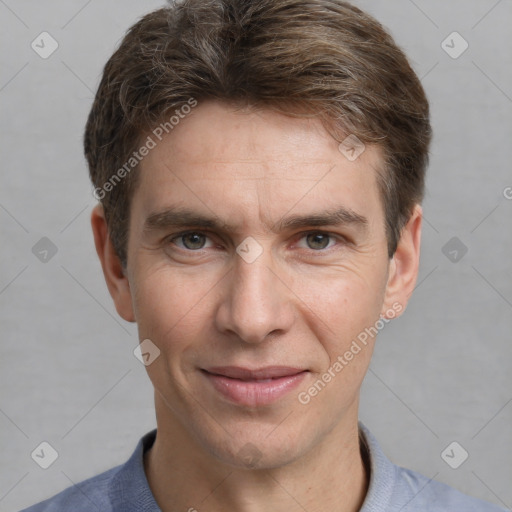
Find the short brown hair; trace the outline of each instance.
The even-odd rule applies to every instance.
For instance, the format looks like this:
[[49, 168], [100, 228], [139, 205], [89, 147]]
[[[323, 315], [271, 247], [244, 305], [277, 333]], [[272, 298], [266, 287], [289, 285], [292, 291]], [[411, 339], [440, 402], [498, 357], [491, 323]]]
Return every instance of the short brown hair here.
[[[290, 115], [314, 115], [339, 133], [356, 135], [363, 143], [376, 144], [383, 148], [384, 166], [377, 179], [384, 206], [389, 258], [394, 254], [402, 229], [409, 218], [415, 204], [422, 201], [431, 132], [428, 102], [421, 84], [404, 55], [384, 28], [372, 17], [346, 2], [335, 0], [184, 0], [147, 14], [130, 29], [106, 65], [85, 129], [84, 146], [92, 182], [99, 191], [140, 145], [142, 138], [178, 108], [191, 101], [215, 100], [258, 108], [266, 108]], [[133, 173], [127, 172], [101, 198], [113, 245], [122, 262], [126, 266], [130, 203], [137, 180], [136, 165]]]

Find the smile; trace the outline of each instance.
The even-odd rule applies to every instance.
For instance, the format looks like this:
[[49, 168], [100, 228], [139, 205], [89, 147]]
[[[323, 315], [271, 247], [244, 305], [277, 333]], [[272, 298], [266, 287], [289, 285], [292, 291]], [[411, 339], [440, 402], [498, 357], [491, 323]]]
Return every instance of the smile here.
[[275, 402], [297, 387], [309, 371], [297, 368], [275, 366], [253, 370], [239, 367], [218, 367], [201, 370], [212, 387], [225, 398], [235, 404], [254, 407], [266, 405]]

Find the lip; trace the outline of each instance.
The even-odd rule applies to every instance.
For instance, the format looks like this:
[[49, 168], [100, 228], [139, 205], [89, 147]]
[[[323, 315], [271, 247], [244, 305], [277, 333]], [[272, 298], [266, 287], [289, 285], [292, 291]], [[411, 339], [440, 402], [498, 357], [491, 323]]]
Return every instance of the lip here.
[[202, 373], [208, 380], [214, 389], [230, 401], [240, 405], [255, 407], [270, 404], [275, 402], [298, 386], [308, 372], [304, 369], [284, 366], [273, 366], [256, 369], [250, 369], [241, 367], [225, 366], [202, 369]]

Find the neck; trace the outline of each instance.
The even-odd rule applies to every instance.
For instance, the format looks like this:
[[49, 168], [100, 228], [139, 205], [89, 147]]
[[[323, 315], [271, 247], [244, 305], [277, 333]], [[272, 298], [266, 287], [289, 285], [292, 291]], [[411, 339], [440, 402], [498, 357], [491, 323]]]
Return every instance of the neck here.
[[311, 450], [285, 465], [261, 469], [242, 469], [225, 463], [201, 446], [179, 422], [170, 418], [167, 414], [159, 417], [157, 405], [157, 435], [153, 447], [146, 453], [144, 463], [149, 485], [162, 512], [174, 512], [178, 510], [219, 512], [229, 510], [240, 512], [257, 512], [271, 510], [278, 512], [355, 512], [361, 509], [368, 487], [369, 475], [360, 450], [357, 417], [357, 403], [355, 413], [349, 420], [341, 422]]

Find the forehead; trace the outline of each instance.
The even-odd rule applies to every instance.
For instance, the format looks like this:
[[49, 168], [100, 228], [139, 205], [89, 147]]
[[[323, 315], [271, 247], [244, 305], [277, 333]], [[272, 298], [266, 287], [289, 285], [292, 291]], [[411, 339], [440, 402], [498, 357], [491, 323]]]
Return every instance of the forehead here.
[[369, 217], [382, 214], [376, 180], [382, 160], [379, 148], [368, 145], [359, 157], [352, 161], [339, 149], [339, 143], [328, 134], [319, 119], [290, 117], [267, 110], [247, 112], [216, 102], [207, 102], [199, 105], [159, 140], [150, 134], [157, 144], [141, 162], [139, 183], [133, 200], [146, 216], [168, 206], [195, 206], [204, 213], [208, 212], [224, 218], [252, 217], [263, 209], [271, 222], [290, 210], [312, 213], [320, 206], [331, 210], [341, 206]]

